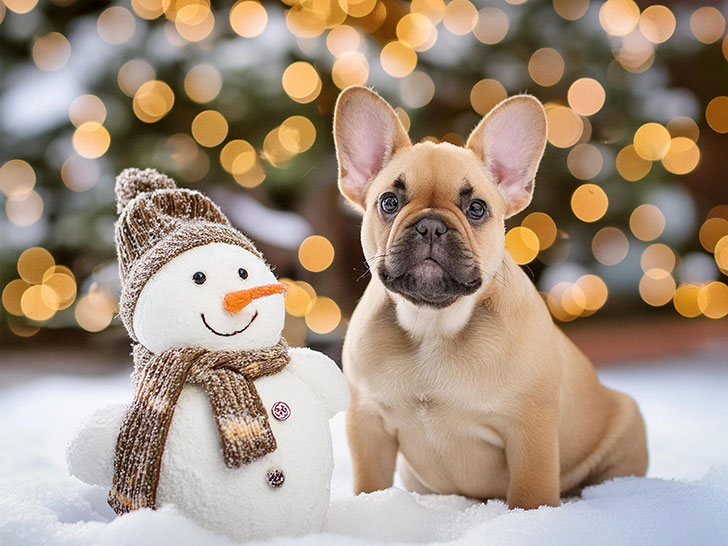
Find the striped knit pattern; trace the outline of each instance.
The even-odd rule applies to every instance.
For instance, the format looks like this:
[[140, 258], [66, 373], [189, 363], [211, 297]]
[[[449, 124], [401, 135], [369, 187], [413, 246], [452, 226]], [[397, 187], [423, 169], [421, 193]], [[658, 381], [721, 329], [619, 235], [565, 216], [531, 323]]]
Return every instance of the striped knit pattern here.
[[282, 337], [275, 346], [251, 351], [209, 351], [198, 348], [172, 349], [159, 354], [152, 354], [140, 345], [135, 346], [133, 354], [135, 366], [133, 377], [136, 387], [134, 399], [124, 418], [117, 441], [114, 464], [114, 477], [108, 500], [110, 506], [118, 515], [143, 507], [156, 508], [156, 494], [164, 448], [177, 401], [185, 383], [200, 384], [208, 395], [218, 429], [224, 462], [228, 468], [236, 468], [253, 461], [275, 450], [276, 444], [265, 409], [253, 383], [256, 378], [277, 373], [289, 363], [288, 345]]

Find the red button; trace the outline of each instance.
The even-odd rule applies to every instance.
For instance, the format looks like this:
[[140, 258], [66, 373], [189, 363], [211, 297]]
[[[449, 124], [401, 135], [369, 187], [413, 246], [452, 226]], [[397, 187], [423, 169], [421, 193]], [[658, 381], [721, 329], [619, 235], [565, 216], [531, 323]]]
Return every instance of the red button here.
[[272, 414], [276, 419], [280, 421], [284, 421], [288, 419], [291, 414], [291, 409], [285, 402], [279, 401], [272, 406]]

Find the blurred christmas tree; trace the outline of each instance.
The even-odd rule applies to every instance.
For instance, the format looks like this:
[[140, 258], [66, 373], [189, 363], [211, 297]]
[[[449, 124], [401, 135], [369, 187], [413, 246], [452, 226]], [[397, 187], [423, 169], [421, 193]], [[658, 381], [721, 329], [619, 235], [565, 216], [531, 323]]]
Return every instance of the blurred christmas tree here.
[[394, 105], [415, 140], [425, 138], [461, 143], [481, 116], [509, 94], [529, 91], [547, 104], [550, 144], [538, 175], [535, 204], [512, 222], [506, 245], [518, 263], [529, 264], [554, 316], [563, 322], [594, 314], [664, 308], [687, 317], [728, 315], [728, 194], [724, 153], [728, 129], [728, 45], [724, 16], [718, 9], [677, 2], [650, 6], [627, 0], [494, 0], [487, 2], [428, 0], [326, 0], [219, 3], [200, 0], [134, 0], [130, 2], [6, 0], [0, 6], [0, 46], [2, 50], [2, 149], [0, 187], [5, 215], [2, 220], [3, 343], [33, 335], [41, 328], [79, 328], [95, 333], [113, 325], [117, 286], [113, 244], [113, 176], [126, 166], [155, 167], [211, 195], [238, 225], [255, 239], [290, 287], [288, 336], [302, 343], [307, 334], [336, 341], [367, 279], [358, 241], [358, 219], [338, 199], [330, 123], [338, 90], [350, 85], [372, 85]]

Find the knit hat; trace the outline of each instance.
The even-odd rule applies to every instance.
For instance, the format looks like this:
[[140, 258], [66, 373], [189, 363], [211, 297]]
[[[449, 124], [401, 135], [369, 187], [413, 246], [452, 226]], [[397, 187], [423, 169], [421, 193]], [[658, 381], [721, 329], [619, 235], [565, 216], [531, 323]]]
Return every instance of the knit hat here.
[[152, 169], [143, 170], [131, 168], [125, 170], [117, 177], [115, 189], [119, 218], [115, 226], [115, 238], [121, 283], [120, 316], [132, 339], [137, 341], [133, 331], [133, 314], [139, 296], [147, 281], [164, 265], [175, 257], [192, 248], [218, 242], [239, 246], [253, 253], [262, 260], [262, 256], [249, 239], [233, 227], [228, 219], [212, 201], [198, 191], [178, 188], [172, 179]]

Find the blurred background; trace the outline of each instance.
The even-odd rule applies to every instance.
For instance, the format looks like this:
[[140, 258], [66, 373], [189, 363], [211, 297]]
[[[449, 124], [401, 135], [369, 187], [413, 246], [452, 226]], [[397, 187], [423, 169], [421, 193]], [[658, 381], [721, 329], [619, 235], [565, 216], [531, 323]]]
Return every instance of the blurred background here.
[[288, 286], [286, 336], [293, 345], [308, 344], [338, 359], [348, 318], [369, 279], [359, 244], [359, 220], [338, 195], [331, 118], [337, 94], [348, 85], [371, 85], [391, 103], [414, 139], [462, 143], [481, 116], [509, 94], [531, 92], [546, 104], [549, 125], [548, 146], [538, 175], [533, 205], [509, 221], [506, 248], [532, 277], [557, 322], [598, 363], [653, 356], [728, 341], [728, 39], [726, 29], [727, 2], [666, 1], [663, 5], [627, 0], [413, 0], [210, 1], [206, 0], [1, 0], [0, 11], [2, 157], [0, 161], [0, 213], [2, 309], [0, 337], [3, 364], [56, 370], [63, 366], [92, 372], [129, 364], [127, 336], [116, 313], [119, 287], [113, 242], [115, 175], [128, 166], [153, 167], [211, 196], [238, 227], [253, 238]]

